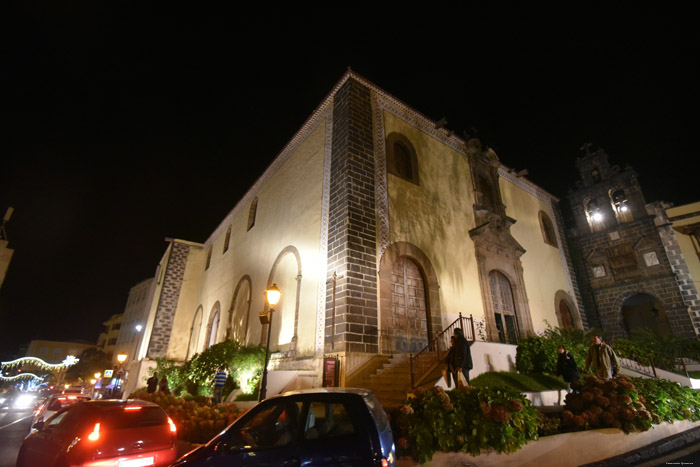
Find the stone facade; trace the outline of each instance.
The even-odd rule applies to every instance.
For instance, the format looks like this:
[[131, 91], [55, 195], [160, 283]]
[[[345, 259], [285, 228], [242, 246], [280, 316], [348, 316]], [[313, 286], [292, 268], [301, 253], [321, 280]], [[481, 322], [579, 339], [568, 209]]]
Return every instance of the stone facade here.
[[177, 307], [185, 271], [190, 246], [173, 240], [170, 247], [170, 253], [163, 277], [163, 284], [159, 298], [147, 353], [148, 358], [153, 359], [166, 357], [175, 313]]
[[326, 334], [325, 346], [327, 351], [346, 351], [376, 353], [378, 348], [376, 228], [374, 175], [375, 171], [370, 90], [353, 79], [349, 79], [336, 95], [333, 106], [333, 143], [331, 167], [330, 204], [328, 235], [328, 273], [336, 273], [335, 287], [328, 287], [326, 297]]
[[609, 164], [607, 154], [601, 149], [591, 152], [589, 146], [585, 146], [586, 153], [576, 162], [581, 175], [577, 190], [568, 194], [575, 222], [575, 248], [579, 255], [577, 267], [579, 278], [588, 294], [588, 322], [599, 327], [611, 337], [628, 337], [633, 330], [643, 328], [667, 334], [689, 337], [695, 336], [695, 328], [689, 314], [688, 293], [679, 282], [683, 280], [683, 268], [680, 264], [672, 231], [661, 218], [664, 210], [646, 204], [634, 171], [629, 167], [623, 170]]

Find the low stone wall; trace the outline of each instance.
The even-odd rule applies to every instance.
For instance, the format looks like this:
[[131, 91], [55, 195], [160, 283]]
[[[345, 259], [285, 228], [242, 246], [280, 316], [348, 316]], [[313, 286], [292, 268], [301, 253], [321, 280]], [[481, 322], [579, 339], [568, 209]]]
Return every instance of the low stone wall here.
[[[475, 456], [464, 453], [451, 453], [437, 452], [426, 466], [439, 467], [477, 465], [481, 467], [561, 467], [578, 466], [603, 461], [648, 446], [661, 440], [695, 428], [700, 428], [700, 422], [678, 421], [672, 424], [666, 423], [655, 425], [647, 432], [627, 434], [618, 429], [611, 428], [591, 430], [547, 436], [529, 443], [513, 454], [502, 454], [490, 452]], [[412, 467], [422, 465], [409, 458], [400, 458], [397, 463], [397, 467]]]

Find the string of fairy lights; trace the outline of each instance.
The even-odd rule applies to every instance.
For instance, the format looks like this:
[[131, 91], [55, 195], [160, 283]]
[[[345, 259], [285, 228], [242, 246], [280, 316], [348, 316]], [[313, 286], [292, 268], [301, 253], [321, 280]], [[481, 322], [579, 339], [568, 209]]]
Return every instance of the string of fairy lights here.
[[[42, 370], [55, 371], [62, 371], [75, 364], [80, 360], [74, 356], [69, 355], [60, 363], [54, 364], [48, 363], [41, 359], [36, 357], [24, 357], [6, 362], [0, 362], [0, 370], [19, 368], [25, 365], [35, 367], [37, 367]], [[43, 380], [43, 378], [32, 373], [24, 373], [12, 376], [6, 376], [0, 371], [0, 381], [17, 381], [34, 379], [39, 380]]]

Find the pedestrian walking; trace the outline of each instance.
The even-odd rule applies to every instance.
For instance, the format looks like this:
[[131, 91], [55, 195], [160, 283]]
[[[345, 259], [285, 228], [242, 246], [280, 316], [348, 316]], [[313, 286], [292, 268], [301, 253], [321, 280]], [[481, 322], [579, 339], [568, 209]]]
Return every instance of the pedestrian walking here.
[[558, 350], [557, 375], [561, 376], [567, 384], [567, 392], [571, 392], [571, 383], [579, 379], [579, 373], [577, 365], [573, 356], [566, 348], [564, 345], [559, 345]]
[[150, 393], [155, 393], [159, 383], [158, 374], [159, 373], [155, 372], [154, 373], [147, 381], [147, 392]]
[[165, 375], [161, 378], [161, 379], [159, 383], [159, 391], [165, 394], [170, 394], [170, 391], [168, 385], [168, 381]]
[[213, 380], [214, 388], [214, 392], [215, 402], [218, 404], [222, 402], [223, 390], [225, 384], [228, 376], [226, 370], [225, 366], [221, 365]]
[[606, 380], [617, 376], [619, 365], [617, 357], [614, 351], [610, 346], [603, 342], [602, 336], [593, 336], [593, 344], [588, 350], [584, 368], [585, 373], [589, 371], [589, 367], [592, 365], [595, 372], [598, 377]]
[[459, 371], [461, 370], [467, 385], [470, 385], [469, 372], [473, 367], [472, 358], [468, 341], [467, 341], [461, 328], [455, 328], [454, 333], [455, 342], [453, 355], [452, 356], [452, 366], [456, 386], [461, 387], [461, 381], [459, 381]]

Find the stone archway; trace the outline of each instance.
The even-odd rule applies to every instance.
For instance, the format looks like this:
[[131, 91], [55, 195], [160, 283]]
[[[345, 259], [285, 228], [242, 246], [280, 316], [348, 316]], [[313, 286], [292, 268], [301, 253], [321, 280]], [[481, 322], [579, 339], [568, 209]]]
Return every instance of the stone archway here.
[[554, 300], [555, 314], [557, 318], [557, 324], [559, 328], [568, 330], [575, 329], [583, 329], [583, 327], [579, 313], [573, 301], [568, 293], [562, 290], [558, 290], [555, 295]]
[[250, 276], [246, 274], [239, 281], [234, 292], [229, 311], [229, 317], [226, 334], [226, 338], [246, 345], [248, 342], [248, 332], [250, 316], [252, 286], [252, 282]]
[[669, 322], [663, 307], [662, 303], [658, 298], [646, 293], [635, 293], [625, 298], [622, 302], [620, 309], [620, 314], [622, 318], [622, 324], [628, 336], [632, 334], [636, 331], [650, 331], [661, 335], [668, 336], [672, 334]]
[[198, 352], [199, 335], [201, 330], [202, 317], [203, 313], [203, 307], [200, 305], [197, 309], [194, 317], [190, 331], [190, 337], [187, 354], [188, 361], [194, 354]]
[[428, 333], [428, 318], [423, 277], [416, 263], [406, 256], [401, 256], [394, 261], [392, 268], [392, 287], [391, 328], [393, 333], [394, 347], [397, 353], [416, 353], [426, 346], [430, 337]]
[[[270, 348], [279, 351], [284, 351], [294, 355], [298, 338], [298, 329], [302, 271], [301, 257], [297, 248], [292, 245], [288, 245], [278, 255], [271, 269], [266, 287], [271, 287], [275, 282], [282, 291], [282, 296], [279, 303], [275, 308], [277, 314], [273, 318], [270, 341]], [[279, 339], [284, 326], [285, 330], [291, 328], [291, 337], [290, 342], [280, 345]], [[281, 266], [286, 266], [289, 272], [295, 271], [296, 275], [292, 274], [293, 284], [289, 277], [282, 277], [279, 270]], [[267, 340], [267, 325], [262, 325], [260, 345], [265, 345]], [[289, 263], [285, 265], [289, 254], [293, 259], [293, 266]], [[292, 324], [288, 326], [283, 324], [283, 319]], [[293, 313], [293, 317], [287, 315], [283, 318], [282, 314]], [[269, 310], [269, 305], [265, 301], [265, 310]]]
[[406, 242], [397, 242], [388, 246], [381, 258], [379, 268], [379, 316], [380, 352], [384, 354], [414, 352], [426, 345], [435, 332], [442, 329], [440, 311], [439, 288], [436, 273], [428, 257], [416, 246]]
[[209, 321], [207, 326], [206, 347], [208, 348], [217, 343], [217, 336], [219, 327], [220, 319], [220, 303], [217, 301], [212, 308], [212, 310], [210, 313]]

